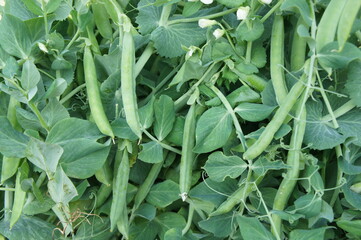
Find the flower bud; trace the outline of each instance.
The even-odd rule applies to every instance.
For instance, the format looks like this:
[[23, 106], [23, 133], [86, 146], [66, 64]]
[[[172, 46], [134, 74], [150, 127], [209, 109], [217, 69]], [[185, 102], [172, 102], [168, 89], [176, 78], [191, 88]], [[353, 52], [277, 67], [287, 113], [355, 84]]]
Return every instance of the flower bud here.
[[237, 18], [238, 20], [242, 20], [246, 19], [249, 13], [250, 9], [250, 7], [248, 6], [244, 7], [239, 7], [237, 11]]
[[269, 4], [273, 1], [271, 0], [262, 0], [260, 1], [264, 4]]
[[48, 49], [47, 48], [43, 43], [39, 42], [38, 41], [38, 46], [40, 50], [46, 53], [48, 53]]
[[202, 0], [200, 1], [204, 4], [208, 4], [206, 5], [211, 4], [213, 3], [213, 0]]
[[200, 19], [198, 22], [199, 27], [204, 28], [217, 24], [217, 21], [213, 20], [205, 19]]
[[213, 32], [213, 36], [217, 39], [221, 38], [225, 33], [226, 32], [222, 29], [219, 28], [217, 29]]

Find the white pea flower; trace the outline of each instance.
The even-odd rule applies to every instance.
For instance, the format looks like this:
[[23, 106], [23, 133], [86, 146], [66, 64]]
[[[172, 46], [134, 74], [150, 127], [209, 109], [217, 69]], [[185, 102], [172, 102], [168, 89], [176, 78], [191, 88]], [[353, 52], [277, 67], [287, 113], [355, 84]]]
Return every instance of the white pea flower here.
[[217, 21], [213, 20], [205, 19], [200, 19], [198, 22], [199, 27], [204, 28], [217, 24]]
[[200, 1], [204, 4], [208, 4], [206, 5], [211, 4], [213, 3], [213, 0], [202, 0]]
[[48, 53], [48, 49], [47, 48], [43, 43], [39, 42], [38, 41], [38, 46], [40, 50], [46, 53]]
[[267, 4], [269, 4], [273, 1], [271, 0], [261, 0], [262, 3]]
[[238, 20], [242, 20], [246, 19], [249, 13], [250, 9], [250, 7], [248, 6], [244, 7], [239, 7], [237, 11], [237, 18]]
[[0, 0], [0, 6], [4, 7], [6, 2], [4, 1], [6, 0]]
[[225, 33], [226, 32], [222, 29], [219, 28], [217, 29], [213, 32], [213, 36], [217, 39], [221, 38]]

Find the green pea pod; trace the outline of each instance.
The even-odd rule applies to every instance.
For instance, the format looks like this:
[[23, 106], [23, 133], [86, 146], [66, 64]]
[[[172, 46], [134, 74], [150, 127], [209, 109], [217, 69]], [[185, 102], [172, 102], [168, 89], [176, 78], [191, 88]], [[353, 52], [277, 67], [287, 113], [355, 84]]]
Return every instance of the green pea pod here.
[[29, 170], [29, 166], [25, 160], [19, 169], [19, 170], [16, 177], [15, 188], [14, 202], [13, 205], [12, 212], [10, 220], [10, 229], [12, 228], [19, 219], [22, 213], [23, 208], [25, 203], [26, 193], [26, 192], [22, 190], [21, 186], [21, 182], [28, 177]]
[[306, 26], [303, 24], [304, 22], [302, 18], [299, 18], [296, 25], [294, 32], [292, 41], [291, 54], [290, 64], [291, 66], [291, 71], [295, 71], [299, 70], [304, 66], [306, 53], [307, 43], [306, 38], [300, 36], [297, 32], [298, 27], [302, 25]]
[[136, 92], [135, 69], [135, 45], [133, 37], [130, 31], [131, 27], [131, 24], [127, 22], [127, 26], [124, 27], [124, 33], [122, 45], [123, 46], [121, 60], [121, 91], [124, 109], [126, 120], [129, 126], [134, 133], [141, 139], [142, 134], [140, 121], [138, 111]]
[[104, 6], [112, 21], [119, 26], [122, 24], [121, 16], [123, 13], [123, 11], [121, 7], [116, 0], [101, 0], [101, 1], [104, 5]]
[[95, 176], [98, 181], [108, 186], [110, 186], [112, 181], [113, 174], [112, 170], [109, 165], [107, 161], [106, 161], [102, 167], [102, 168], [97, 171], [96, 170]]
[[102, 184], [97, 192], [96, 197], [96, 207], [98, 208], [103, 205], [108, 198], [112, 192], [112, 185], [106, 186], [108, 185]]
[[119, 220], [124, 219], [124, 215], [127, 211], [126, 206], [126, 195], [129, 177], [130, 167], [129, 162], [129, 158], [127, 150], [122, 150], [124, 151], [118, 149], [116, 156], [117, 159], [121, 158], [120, 164], [117, 170], [117, 173], [114, 179], [113, 184], [114, 182], [113, 189], [113, 197], [111, 205], [110, 215], [111, 227], [111, 231], [113, 231]]
[[92, 9], [94, 17], [95, 24], [99, 32], [102, 37], [108, 39], [112, 39], [113, 33], [112, 27], [109, 21], [109, 15], [106, 10], [106, 9], [103, 4], [96, 2], [92, 4]]
[[88, 39], [90, 40], [91, 44], [91, 50], [96, 54], [101, 55], [101, 54], [98, 42], [93, 31], [93, 27], [90, 23], [86, 28]]
[[273, 86], [278, 104], [282, 103], [286, 96], [288, 91], [285, 83], [284, 68], [283, 70], [284, 64], [284, 23], [282, 15], [275, 15], [272, 31], [271, 40], [270, 64], [271, 76]]
[[192, 168], [194, 160], [195, 155], [192, 149], [194, 148], [195, 142], [196, 117], [196, 107], [193, 103], [190, 108], [186, 117], [184, 128], [183, 141], [182, 152], [180, 166], [180, 176], [179, 181], [180, 191], [180, 195], [183, 201], [187, 199], [188, 194], [191, 187], [192, 177]]
[[104, 134], [114, 139], [114, 134], [105, 113], [101, 100], [96, 71], [94, 62], [92, 54], [89, 46], [86, 46], [84, 50], [84, 60], [83, 58], [84, 65], [84, 69], [85, 77], [87, 92], [91, 113], [96, 124], [100, 131]]
[[353, 24], [361, 7], [361, 1], [359, 0], [347, 0], [342, 12], [338, 25], [337, 34], [337, 38], [339, 45], [339, 51], [343, 51], [342, 50], [351, 32]]
[[343, 11], [344, 6], [347, 1], [343, 0], [331, 0], [331, 1], [324, 12], [320, 21], [318, 25], [316, 37], [316, 49], [318, 53], [326, 44], [327, 44], [334, 41], [335, 36], [340, 17]]

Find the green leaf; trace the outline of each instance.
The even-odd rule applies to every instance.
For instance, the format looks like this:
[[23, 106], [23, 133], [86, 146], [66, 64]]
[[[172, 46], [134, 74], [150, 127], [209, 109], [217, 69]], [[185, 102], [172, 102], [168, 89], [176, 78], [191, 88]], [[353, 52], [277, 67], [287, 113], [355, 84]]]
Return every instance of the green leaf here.
[[64, 93], [64, 92], [67, 87], [67, 83], [65, 79], [61, 78], [56, 78], [58, 79], [55, 79], [47, 90], [46, 94], [44, 96], [45, 99], [50, 98], [58, 97], [59, 96]]
[[217, 182], [223, 182], [226, 177], [235, 178], [239, 177], [244, 171], [247, 167], [248, 165], [240, 158], [236, 156], [225, 156], [222, 152], [218, 151], [209, 155], [208, 159], [204, 167], [204, 168], [211, 179]]
[[282, 161], [280, 160], [274, 161], [269, 161], [269, 160], [265, 158], [261, 158], [254, 162], [254, 163], [250, 168], [258, 175], [263, 175], [269, 170], [276, 170], [287, 169], [291, 167], [287, 165]]
[[51, 98], [48, 103], [45, 107], [41, 112], [41, 113], [45, 120], [47, 124], [50, 128], [52, 127], [58, 122], [62, 120], [70, 117], [69, 113], [68, 112], [64, 106], [55, 98]]
[[15, 240], [16, 239], [38, 240], [41, 239], [51, 239], [54, 237], [53, 234], [58, 235], [57, 231], [53, 231], [55, 228], [55, 226], [39, 218], [35, 217], [30, 217], [22, 215], [18, 222], [13, 226], [11, 230], [10, 230], [8, 221], [4, 220], [0, 223], [0, 233], [7, 238]]
[[182, 239], [184, 239], [182, 235], [182, 229], [176, 228], [173, 228], [169, 229], [169, 230], [165, 232], [164, 236], [164, 240]]
[[28, 10], [29, 10], [36, 15], [40, 16], [43, 15], [43, 10], [42, 12], [41, 6], [39, 2], [35, 0], [22, 0], [22, 1], [26, 6]]
[[158, 6], [154, 6], [155, 0], [143, 0], [139, 1], [137, 9], [139, 9], [139, 13], [137, 17], [136, 18], [136, 22], [139, 26], [139, 30], [141, 34], [145, 35], [150, 33], [159, 26], [158, 22], [161, 16], [162, 9], [163, 8]]
[[147, 202], [155, 206], [160, 208], [164, 208], [169, 205], [176, 200], [179, 199], [179, 188], [178, 184], [170, 180], [166, 180], [162, 182], [154, 185], [153, 185], [146, 199]]
[[276, 107], [274, 106], [270, 106], [262, 104], [250, 103], [241, 103], [241, 104], [237, 106], [234, 110], [239, 116], [248, 121], [254, 122], [258, 122], [263, 120], [270, 116], [270, 115]]
[[22, 128], [29, 130], [42, 131], [44, 131], [38, 119], [35, 114], [32, 113], [27, 111], [24, 109], [18, 107], [17, 109], [16, 107], [16, 116], [18, 121]]
[[11, 158], [11, 157], [16, 158], [21, 158], [25, 157], [25, 151], [29, 138], [23, 134], [15, 130], [10, 123], [6, 117], [0, 117], [0, 152], [5, 156]]
[[199, 226], [204, 230], [205, 230], [214, 234], [214, 236], [222, 238], [229, 236], [231, 233], [233, 228], [234, 218], [234, 214], [231, 212], [226, 214], [222, 215], [215, 216], [199, 222]]
[[290, 232], [290, 240], [298, 240], [321, 239], [319, 240], [324, 239], [325, 232], [327, 228], [323, 227], [325, 228], [319, 228], [308, 230], [300, 229], [296, 229]]
[[53, 200], [52, 201], [49, 197], [47, 198], [41, 202], [36, 200], [29, 203], [24, 206], [23, 213], [27, 215], [33, 215], [45, 213], [49, 211], [55, 204]]
[[236, 219], [240, 229], [241, 234], [244, 239], [254, 239], [263, 240], [261, 239], [268, 240], [275, 239], [274, 237], [264, 226], [257, 218], [253, 217], [237, 216]]
[[39, 72], [33, 61], [29, 60], [27, 60], [23, 65], [21, 79], [21, 84], [24, 89], [28, 91], [35, 87], [36, 87], [37, 83], [41, 80], [41, 77]]
[[135, 215], [141, 217], [150, 221], [154, 219], [156, 215], [156, 208], [154, 206], [147, 203], [143, 203], [145, 204], [140, 205], [138, 209], [134, 212]]
[[70, 177], [81, 179], [88, 178], [95, 174], [95, 172], [101, 168], [105, 162], [109, 153], [110, 149], [109, 143], [101, 144], [91, 140], [87, 139], [77, 139], [79, 140], [70, 141], [65, 144], [61, 144], [64, 150], [64, 152], [60, 160], [60, 163], [64, 170], [66, 174]]
[[95, 124], [89, 121], [76, 118], [68, 118], [58, 122], [50, 131], [45, 142], [61, 144], [60, 145], [75, 141], [79, 139], [83, 139], [84, 138], [95, 141], [103, 136], [100, 132]]
[[[109, 218], [107, 218], [96, 216], [90, 216], [89, 218], [80, 225], [76, 232], [75, 240], [85, 240], [83, 239], [92, 240], [106, 240], [111, 239], [111, 237], [115, 234], [109, 231], [109, 227], [110, 223]], [[91, 224], [88, 223], [90, 222]]]
[[360, 181], [358, 180], [357, 179], [358, 175], [348, 175], [350, 176], [346, 176], [347, 183], [342, 186], [342, 190], [344, 194], [346, 201], [350, 204], [356, 209], [359, 210], [361, 210], [361, 196], [359, 193], [355, 193], [357, 192], [351, 190], [351, 186], [356, 183]]
[[160, 99], [155, 101], [154, 106], [155, 119], [154, 128], [154, 132], [160, 142], [161, 141], [171, 132], [175, 119], [175, 114], [174, 103], [172, 99], [168, 96], [167, 95], [163, 95], [159, 98]]
[[359, 107], [361, 107], [361, 91], [358, 90], [361, 88], [361, 80], [359, 76], [361, 75], [361, 60], [355, 60], [350, 63], [348, 69], [347, 81], [345, 86], [345, 90], [348, 95], [349, 93], [349, 95], [353, 102], [354, 103]]
[[56, 170], [58, 165], [59, 160], [63, 153], [63, 148], [58, 145], [54, 144], [46, 143], [38, 140], [34, 138], [30, 138], [30, 140], [28, 143], [26, 151], [26, 156], [30, 162], [31, 162], [38, 167], [48, 173], [55, 173]]
[[139, 109], [139, 117], [141, 125], [144, 129], [147, 129], [152, 126], [154, 119], [154, 103], [155, 99], [153, 96], [150, 101], [144, 106]]
[[141, 144], [141, 145], [143, 148], [137, 157], [141, 160], [148, 163], [159, 163], [163, 161], [163, 150], [162, 146], [159, 143], [152, 141], [145, 144]]
[[307, 123], [305, 132], [304, 141], [307, 145], [308, 143], [312, 149], [322, 150], [326, 149], [330, 149], [344, 142], [346, 137], [340, 134], [334, 129], [329, 126], [321, 120], [322, 116], [323, 105], [320, 101], [314, 102], [307, 102]]
[[337, 121], [339, 124], [339, 132], [343, 134], [346, 137], [353, 137], [357, 138], [353, 141], [353, 144], [360, 146], [361, 146], [361, 111], [360, 109], [356, 109], [352, 111], [351, 111], [337, 119]]
[[131, 224], [129, 231], [129, 239], [136, 240], [152, 239], [156, 239], [156, 237], [160, 229], [159, 225], [154, 221], [149, 221], [145, 219], [141, 219], [139, 220], [135, 219], [134, 223]]
[[308, 26], [311, 26], [312, 22], [312, 20], [311, 11], [307, 1], [305, 0], [285, 0], [282, 4], [280, 8], [283, 11], [291, 11], [300, 14], [304, 21]]
[[155, 222], [160, 226], [160, 231], [159, 233], [160, 239], [164, 239], [164, 235], [169, 229], [176, 228], [182, 229], [185, 227], [186, 223], [185, 219], [179, 214], [171, 212], [166, 212], [159, 215], [155, 218]]
[[184, 129], [185, 119], [183, 116], [179, 116], [180, 117], [176, 117], [172, 131], [169, 134], [166, 139], [168, 141], [178, 146], [182, 146], [183, 141], [183, 137]]
[[137, 137], [132, 131], [124, 118], [118, 118], [112, 122], [111, 125], [113, 131], [116, 137], [123, 139], [127, 139], [133, 141], [139, 138]]
[[63, 0], [54, 0], [47, 2], [47, 4], [45, 6], [44, 12], [49, 14], [50, 13], [54, 12], [60, 5]]
[[309, 219], [309, 226], [310, 228], [316, 224], [317, 224], [318, 221], [322, 219], [322, 220], [324, 219], [331, 223], [334, 219], [334, 214], [333, 209], [327, 202], [322, 200], [322, 204], [320, 213], [316, 216], [313, 217]]
[[222, 147], [226, 143], [228, 139], [231, 134], [233, 126], [232, 125], [232, 119], [230, 115], [226, 109], [222, 107], [214, 107], [204, 112], [198, 121], [196, 129], [196, 145], [193, 152], [199, 153], [203, 153], [210, 152], [216, 149]]
[[0, 22], [0, 44], [3, 49], [8, 53], [19, 58], [26, 59], [29, 57], [31, 51], [32, 45], [30, 34], [28, 29], [24, 22], [23, 22], [18, 18], [8, 14], [4, 14]]
[[316, 216], [320, 213], [322, 205], [322, 198], [319, 196], [310, 193], [300, 197], [294, 202], [295, 206], [295, 210], [297, 213], [305, 215], [306, 218], [310, 218]]
[[267, 57], [266, 50], [263, 46], [263, 43], [258, 41], [254, 43], [252, 49], [251, 63], [257, 67], [257, 68], [261, 68], [265, 66], [267, 63]]
[[355, 145], [351, 144], [346, 147], [346, 148], [342, 156], [343, 157], [338, 158], [338, 164], [342, 171], [347, 174], [349, 175], [353, 175], [360, 174], [361, 172], [361, 167], [358, 163], [361, 158], [361, 148]]
[[250, 24], [241, 24], [237, 27], [236, 32], [236, 38], [241, 41], [254, 41], [261, 37], [264, 31], [264, 26], [262, 22], [258, 18], [254, 18], [254, 20], [250, 20], [249, 23]]
[[339, 47], [337, 42], [336, 41], [328, 44], [324, 46], [318, 54], [318, 59], [320, 63], [323, 67], [336, 69], [345, 68], [352, 60], [359, 59], [361, 58], [361, 51], [358, 47], [348, 42], [347, 41], [342, 51], [338, 51]]
[[182, 13], [182, 14], [184, 17], [188, 17], [194, 14], [198, 11], [200, 10], [200, 9], [203, 5], [203, 3], [199, 1], [195, 2], [191, 2], [187, 1], [189, 2], [185, 2], [184, 7]]
[[206, 39], [205, 29], [200, 28], [197, 23], [179, 23], [166, 26], [161, 26], [154, 30], [151, 34], [151, 40], [155, 43], [154, 45], [160, 55], [165, 57], [172, 58], [180, 56], [184, 54], [185, 52], [182, 47], [183, 46], [187, 47], [194, 46], [198, 46], [203, 43]]
[[52, 199], [57, 203], [68, 204], [74, 197], [78, 195], [76, 188], [72, 182], [65, 173], [61, 167], [58, 167], [55, 173], [54, 178], [49, 180], [48, 185], [48, 187], [49, 193]]
[[361, 224], [361, 220], [338, 220], [340, 221], [336, 221], [337, 226], [350, 233], [351, 233], [356, 236], [361, 236], [361, 227], [360, 229]]

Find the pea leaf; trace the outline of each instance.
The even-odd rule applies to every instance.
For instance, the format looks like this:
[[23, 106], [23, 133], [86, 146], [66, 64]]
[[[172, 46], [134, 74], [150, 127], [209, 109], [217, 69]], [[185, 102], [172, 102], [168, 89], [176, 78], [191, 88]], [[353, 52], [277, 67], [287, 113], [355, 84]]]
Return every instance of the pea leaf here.
[[175, 228], [183, 229], [185, 227], [186, 223], [185, 219], [179, 214], [171, 212], [166, 212], [157, 216], [155, 220], [159, 225], [160, 229], [160, 231], [159, 233], [160, 239], [164, 239], [164, 236], [166, 232], [170, 229]]
[[351, 190], [351, 186], [359, 181], [357, 179], [358, 175], [350, 175], [346, 177], [347, 183], [342, 186], [342, 190], [347, 201], [350, 204], [356, 209], [359, 210], [361, 210], [361, 195]]
[[304, 141], [306, 144], [310, 144], [311, 148], [320, 150], [329, 149], [334, 147], [339, 144], [343, 143], [345, 141], [345, 137], [332, 128], [321, 121], [323, 105], [319, 100], [318, 102], [309, 102], [307, 105], [307, 123], [305, 132]]
[[232, 225], [234, 217], [233, 213], [231, 212], [229, 213], [212, 217], [208, 219], [200, 221], [199, 224], [200, 228], [212, 233], [217, 237], [222, 238], [226, 237], [231, 234], [233, 226]]
[[354, 103], [359, 107], [361, 107], [361, 91], [358, 90], [361, 88], [361, 80], [359, 76], [361, 75], [361, 60], [356, 60], [352, 62], [351, 62], [348, 68], [347, 83], [346, 81], [345, 89], [346, 93], [348, 93], [353, 102]]
[[262, 104], [250, 103], [241, 103], [241, 104], [237, 106], [234, 110], [236, 113], [244, 119], [248, 121], [254, 122], [258, 122], [263, 120], [267, 118], [273, 111], [276, 107], [274, 106], [270, 106]]
[[322, 205], [322, 201], [321, 197], [318, 196], [311, 193], [306, 194], [300, 197], [294, 202], [295, 206], [295, 210], [297, 213], [305, 215], [306, 218], [310, 218], [316, 216], [320, 213]]
[[139, 109], [139, 117], [141, 125], [144, 129], [146, 129], [152, 126], [154, 119], [154, 103], [155, 99], [153, 96], [150, 101], [144, 106]]
[[49, 193], [52, 199], [57, 203], [61, 203], [66, 204], [70, 202], [74, 197], [78, 195], [77, 191], [73, 183], [72, 182], [65, 173], [61, 167], [58, 167], [55, 173], [54, 178], [49, 180], [48, 185]]
[[139, 13], [137, 17], [136, 18], [136, 22], [138, 23], [139, 27], [139, 31], [144, 35], [151, 33], [151, 32], [159, 26], [158, 22], [161, 16], [162, 8], [163, 7], [158, 6], [154, 6], [154, 4], [156, 0], [142, 0], [140, 1], [139, 1], [137, 9], [139, 9]]
[[215, 181], [218, 182], [222, 182], [227, 176], [232, 178], [236, 178], [242, 174], [247, 167], [248, 165], [240, 158], [236, 156], [225, 156], [222, 152], [218, 151], [209, 155], [208, 160], [205, 165], [204, 168], [207, 172], [210, 178]]
[[3, 49], [8, 53], [19, 58], [26, 59], [30, 56], [32, 45], [30, 34], [28, 29], [24, 22], [23, 22], [18, 18], [9, 14], [5, 14], [2, 18], [0, 22], [0, 44]]
[[361, 220], [340, 220], [336, 222], [337, 226], [350, 233], [351, 233], [356, 236], [361, 236], [361, 230], [360, 228]]
[[8, 157], [21, 158], [25, 157], [25, 151], [29, 138], [23, 134], [19, 132], [18, 132], [12, 127], [10, 123], [6, 117], [0, 117], [0, 151], [4, 156]]
[[261, 175], [265, 174], [268, 170], [277, 170], [290, 168], [290, 166], [288, 166], [282, 161], [279, 160], [275, 161], [269, 161], [269, 160], [265, 158], [261, 158], [254, 162], [254, 163], [251, 167], [251, 168], [257, 175]]
[[282, 4], [280, 8], [283, 11], [291, 11], [297, 13], [299, 13], [305, 22], [308, 26], [311, 26], [312, 22], [311, 10], [306, 0], [285, 0]]
[[154, 206], [147, 203], [143, 203], [145, 204], [140, 205], [138, 209], [136, 210], [134, 214], [150, 221], [151, 221], [155, 218], [156, 214], [156, 208]]
[[136, 240], [151, 239], [156, 239], [156, 237], [160, 229], [159, 225], [154, 221], [149, 221], [145, 219], [137, 220], [137, 218], [134, 225], [134, 223], [130, 226], [129, 233], [129, 238], [132, 239]]
[[318, 58], [321, 65], [325, 68], [329, 68], [338, 69], [347, 67], [348, 64], [352, 61], [356, 59], [360, 59], [361, 57], [361, 50], [357, 47], [351, 43], [347, 42], [342, 50], [343, 51], [338, 51], [339, 47], [338, 46], [338, 42], [332, 42], [324, 46], [318, 54]]
[[75, 238], [75, 240], [81, 240], [85, 239], [92, 240], [100, 240], [109, 239], [115, 234], [109, 231], [109, 227], [110, 223], [109, 218], [100, 217], [96, 216], [92, 216], [87, 220], [92, 224], [90, 224], [86, 221], [82, 222], [82, 223], [77, 230]]
[[223, 146], [226, 142], [231, 134], [232, 130], [232, 120], [230, 115], [226, 109], [222, 107], [214, 107], [204, 112], [198, 121], [196, 129], [196, 145], [193, 150], [197, 153], [204, 153], [212, 151]]
[[176, 117], [172, 131], [169, 134], [166, 139], [168, 141], [178, 146], [182, 146], [183, 140], [183, 134], [184, 130], [185, 118], [183, 117]]
[[361, 172], [361, 167], [358, 163], [358, 161], [361, 157], [361, 148], [355, 145], [351, 144], [347, 146], [347, 147], [343, 154], [343, 156], [338, 159], [338, 163], [343, 172], [349, 175], [353, 175], [360, 174]]
[[154, 185], [153, 185], [146, 199], [147, 202], [157, 207], [163, 208], [169, 205], [176, 200], [179, 199], [179, 188], [178, 184], [170, 180], [166, 180], [162, 182]]
[[133, 141], [139, 138], [137, 137], [132, 131], [124, 118], [118, 118], [112, 122], [111, 125], [113, 131], [116, 137], [123, 139], [127, 139]]
[[352, 142], [356, 145], [361, 146], [361, 110], [359, 109], [355, 109], [337, 119], [338, 124], [339, 122], [340, 129], [339, 127], [339, 132], [343, 134], [346, 137], [354, 137], [356, 138], [354, 142]]
[[41, 169], [47, 172], [48, 173], [55, 173], [56, 170], [58, 165], [59, 160], [63, 153], [63, 148], [58, 145], [43, 142], [34, 138], [31, 138], [27, 145], [26, 154], [28, 160]]
[[160, 55], [165, 57], [172, 58], [180, 56], [184, 54], [185, 52], [182, 47], [183, 46], [187, 47], [194, 46], [198, 46], [206, 40], [205, 35], [205, 29], [200, 28], [197, 23], [178, 23], [176, 24], [168, 25], [167, 27], [161, 26], [154, 30], [151, 34], [151, 40], [154, 41], [154, 45]]
[[172, 99], [168, 96], [164, 95], [162, 95], [159, 100], [156, 101], [154, 105], [155, 121], [154, 126], [154, 130], [156, 137], [157, 135], [158, 140], [162, 141], [171, 131], [172, 130], [175, 119], [175, 114], [174, 103]]
[[261, 36], [264, 31], [264, 26], [260, 19], [256, 18], [254, 20], [250, 20], [249, 23], [250, 24], [240, 24], [236, 30], [236, 38], [241, 41], [254, 41], [261, 37]]
[[24, 64], [22, 70], [21, 80], [21, 84], [24, 89], [29, 91], [30, 90], [35, 87], [40, 80], [41, 78], [40, 74], [37, 68], [34, 63], [30, 60], [27, 60]]
[[68, 112], [64, 106], [55, 98], [51, 98], [48, 103], [42, 111], [41, 113], [45, 120], [47, 124], [50, 128], [56, 124], [58, 122], [62, 120], [70, 117], [69, 113]]
[[260, 239], [268, 240], [275, 239], [275, 238], [261, 223], [257, 218], [253, 217], [237, 216], [236, 218], [238, 225], [239, 225], [241, 234], [244, 239]]
[[144, 144], [141, 145], [143, 148], [139, 154], [138, 156], [140, 160], [141, 160], [148, 163], [159, 163], [163, 161], [163, 149], [159, 143], [152, 141], [151, 142]]
[[298, 240], [317, 239], [324, 239], [325, 232], [327, 228], [323, 227], [325, 228], [318, 228], [309, 230], [303, 229], [297, 229], [290, 232], [290, 240]]

